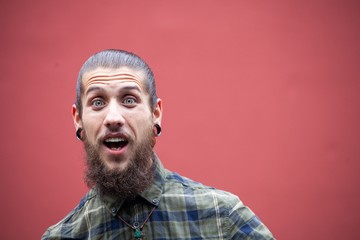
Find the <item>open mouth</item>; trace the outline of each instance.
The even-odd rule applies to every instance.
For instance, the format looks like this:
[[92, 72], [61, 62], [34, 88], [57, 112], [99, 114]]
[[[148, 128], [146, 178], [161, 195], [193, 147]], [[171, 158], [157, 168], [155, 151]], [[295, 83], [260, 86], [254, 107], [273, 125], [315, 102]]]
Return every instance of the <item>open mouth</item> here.
[[104, 145], [108, 148], [112, 150], [119, 150], [124, 147], [128, 144], [128, 141], [126, 139], [122, 138], [108, 138], [104, 141]]

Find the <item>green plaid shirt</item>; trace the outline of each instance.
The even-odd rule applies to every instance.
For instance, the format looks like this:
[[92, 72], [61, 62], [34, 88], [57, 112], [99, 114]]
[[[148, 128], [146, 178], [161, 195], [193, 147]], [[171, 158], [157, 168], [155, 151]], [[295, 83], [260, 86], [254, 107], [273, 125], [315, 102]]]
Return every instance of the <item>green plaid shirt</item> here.
[[[158, 159], [157, 164], [154, 183], [137, 198], [131, 201], [121, 201], [107, 197], [102, 198], [92, 189], [86, 195], [75, 209], [57, 224], [48, 228], [42, 237], [43, 240], [52, 239], [89, 239], [93, 240], [108, 239], [134, 239], [134, 228], [140, 228], [155, 206], [155, 209], [141, 230], [143, 239], [163, 240], [167, 239], [178, 240], [223, 239], [274, 239], [270, 232], [254, 213], [241, 202], [238, 197], [230, 193], [205, 186], [165, 169]], [[130, 229], [118, 216], [134, 227]]]

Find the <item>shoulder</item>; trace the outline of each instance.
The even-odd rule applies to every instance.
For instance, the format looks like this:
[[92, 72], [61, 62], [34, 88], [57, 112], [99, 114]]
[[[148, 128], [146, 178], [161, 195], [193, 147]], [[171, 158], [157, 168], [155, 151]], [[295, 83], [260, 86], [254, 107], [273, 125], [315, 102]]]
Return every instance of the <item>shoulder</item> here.
[[86, 220], [87, 216], [96, 206], [100, 205], [99, 200], [94, 190], [90, 190], [80, 201], [78, 205], [67, 215], [64, 218], [54, 225], [49, 227], [42, 236], [42, 240], [51, 239], [60, 239], [67, 238], [71, 239], [76, 238], [83, 238], [86, 236], [88, 228]]
[[229, 192], [205, 185], [201, 183], [180, 175], [176, 173], [168, 171], [165, 182], [163, 196], [168, 204], [168, 207], [183, 205], [186, 208], [196, 209], [198, 211], [205, 211], [212, 214], [215, 217], [227, 218], [236, 209], [244, 206], [240, 199], [235, 195]]
[[177, 195], [182, 196], [191, 196], [201, 198], [209, 198], [215, 201], [220, 204], [224, 204], [231, 208], [235, 205], [242, 204], [239, 198], [235, 195], [229, 192], [205, 185], [201, 183], [180, 175], [178, 173], [174, 172], [167, 171], [165, 182], [164, 191], [165, 197], [166, 195], [175, 196]]
[[163, 196], [166, 200], [167, 204], [169, 208], [177, 207], [186, 211], [190, 209], [195, 210], [200, 218], [200, 216], [206, 217], [206, 221], [216, 220], [213, 226], [221, 226], [223, 234], [230, 239], [273, 239], [273, 238], [270, 232], [257, 216], [246, 206], [242, 202], [239, 197], [232, 193], [205, 185], [173, 172], [168, 171], [166, 176], [164, 192]]

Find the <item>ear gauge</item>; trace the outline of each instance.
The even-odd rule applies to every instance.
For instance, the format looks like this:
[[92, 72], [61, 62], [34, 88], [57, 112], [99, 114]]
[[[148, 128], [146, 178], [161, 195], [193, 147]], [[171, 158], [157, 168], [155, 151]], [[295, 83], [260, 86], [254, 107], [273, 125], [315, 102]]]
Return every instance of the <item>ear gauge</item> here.
[[78, 140], [82, 141], [82, 135], [81, 137], [82, 128], [78, 128], [76, 131], [76, 136]]
[[156, 123], [155, 125], [154, 123], [155, 131], [154, 132], [156, 136], [160, 136], [162, 131], [161, 126], [160, 125]]

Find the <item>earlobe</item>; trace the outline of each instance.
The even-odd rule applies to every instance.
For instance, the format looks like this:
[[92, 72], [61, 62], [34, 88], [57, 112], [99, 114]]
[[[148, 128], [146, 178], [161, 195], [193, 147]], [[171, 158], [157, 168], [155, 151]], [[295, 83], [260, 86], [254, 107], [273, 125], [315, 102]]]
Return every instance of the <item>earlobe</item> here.
[[160, 136], [162, 131], [161, 126], [160, 125], [156, 123], [155, 125], [154, 123], [154, 132], [155, 136]]

